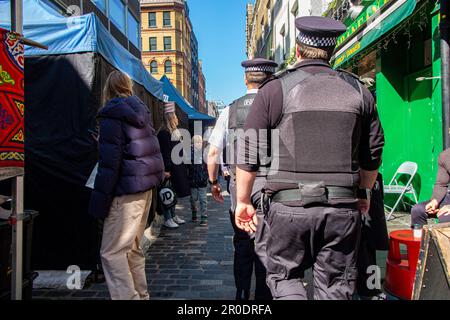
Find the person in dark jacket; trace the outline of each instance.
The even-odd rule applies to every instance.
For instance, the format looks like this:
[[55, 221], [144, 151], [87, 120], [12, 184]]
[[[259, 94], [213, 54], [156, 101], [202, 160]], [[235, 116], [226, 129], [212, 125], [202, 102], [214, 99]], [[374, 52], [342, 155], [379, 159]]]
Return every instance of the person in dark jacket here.
[[382, 292], [379, 279], [373, 278], [374, 272], [377, 265], [377, 251], [389, 251], [389, 238], [384, 207], [384, 199], [383, 178], [381, 174], [378, 174], [377, 180], [371, 194], [370, 208], [368, 214], [363, 216], [363, 220], [361, 232], [361, 237], [356, 264], [358, 271], [356, 283], [356, 289], [359, 299], [364, 300], [382, 300], [386, 299], [386, 295]]
[[435, 218], [439, 220], [439, 223], [450, 223], [450, 193], [449, 189], [450, 183], [450, 149], [445, 149], [440, 155], [438, 161], [438, 172], [434, 189], [431, 201], [417, 204], [412, 208], [411, 215], [411, 222], [412, 226], [418, 225], [423, 226], [428, 224], [427, 218]]
[[199, 207], [198, 204], [200, 204], [200, 210], [201, 218], [200, 225], [206, 225], [208, 216], [207, 213], [207, 197], [208, 175], [207, 164], [203, 160], [203, 148], [204, 144], [202, 138], [199, 134], [193, 137], [193, 143], [191, 153], [191, 164], [188, 168], [188, 176], [191, 187], [191, 197], [192, 221], [197, 223], [197, 215]]
[[[172, 151], [181, 141], [181, 135], [178, 129], [179, 122], [175, 112], [175, 106], [172, 102], [165, 105], [164, 116], [164, 120], [162, 126], [158, 132], [157, 136], [160, 144], [165, 168], [165, 179], [169, 180], [178, 198], [184, 198], [190, 196], [190, 186], [187, 174], [187, 169], [185, 163], [175, 164], [172, 158]], [[164, 225], [166, 228], [173, 229], [179, 228], [179, 225], [187, 223], [185, 221], [176, 215], [175, 208], [174, 206], [169, 209], [163, 209], [163, 212], [165, 220]], [[184, 157], [182, 150], [179, 155], [180, 157]]]
[[92, 195], [89, 210], [92, 215], [98, 218], [105, 219], [102, 239], [101, 254], [103, 268], [110, 295], [113, 300], [148, 300], [149, 296], [145, 272], [145, 257], [140, 245], [146, 225], [152, 198], [152, 189], [159, 185], [163, 178], [164, 167], [160, 147], [153, 128], [151, 113], [139, 98], [133, 96], [131, 79], [125, 74], [115, 70], [108, 77], [104, 90], [104, 100], [106, 104], [100, 111], [98, 116], [100, 125], [99, 144], [99, 157], [98, 170]]

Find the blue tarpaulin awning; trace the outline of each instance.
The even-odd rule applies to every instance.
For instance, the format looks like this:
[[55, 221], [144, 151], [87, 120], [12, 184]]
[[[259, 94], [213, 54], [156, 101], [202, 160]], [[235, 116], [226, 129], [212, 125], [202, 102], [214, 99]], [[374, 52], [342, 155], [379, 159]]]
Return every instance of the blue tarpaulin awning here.
[[211, 121], [215, 120], [215, 118], [203, 113], [198, 111], [190, 105], [173, 85], [168, 78], [164, 75], [160, 80], [162, 82], [164, 95], [167, 96], [168, 101], [174, 102], [180, 107], [182, 111], [188, 115], [189, 120], [200, 120]]
[[[41, 44], [48, 46], [48, 51], [37, 48], [26, 47], [25, 55], [30, 56], [71, 54], [85, 52], [94, 52], [98, 53], [115, 68], [129, 75], [133, 80], [147, 89], [156, 98], [163, 100], [163, 94], [162, 83], [153, 78], [146, 69], [140, 60], [133, 55], [120, 44], [108, 31], [94, 14], [70, 17], [66, 17], [62, 15], [44, 0], [24, 0], [23, 11], [24, 36]], [[11, 20], [10, 15], [10, 0], [0, 0], [0, 28], [10, 29]]]

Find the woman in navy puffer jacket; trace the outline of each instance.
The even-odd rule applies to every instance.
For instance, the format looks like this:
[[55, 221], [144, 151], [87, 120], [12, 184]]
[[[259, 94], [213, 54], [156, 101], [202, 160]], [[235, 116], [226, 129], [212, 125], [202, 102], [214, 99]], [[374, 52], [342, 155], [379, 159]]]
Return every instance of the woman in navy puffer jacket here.
[[110, 294], [112, 299], [124, 300], [135, 299], [149, 299], [145, 274], [145, 258], [140, 245], [146, 225], [152, 198], [152, 189], [158, 186], [163, 179], [164, 167], [159, 144], [152, 125], [152, 118], [149, 110], [140, 99], [133, 95], [131, 79], [126, 75], [118, 71], [114, 71], [108, 77], [104, 91], [105, 106], [100, 111], [98, 116], [100, 124], [99, 147], [99, 162], [98, 171], [95, 182], [95, 188], [91, 196], [90, 213], [99, 218], [105, 218], [101, 250], [102, 264]]

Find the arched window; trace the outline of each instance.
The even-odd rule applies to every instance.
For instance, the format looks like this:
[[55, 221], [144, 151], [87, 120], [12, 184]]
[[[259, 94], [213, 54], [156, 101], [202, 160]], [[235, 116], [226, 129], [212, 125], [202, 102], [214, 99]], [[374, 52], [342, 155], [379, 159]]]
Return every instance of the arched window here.
[[158, 66], [157, 61], [153, 60], [150, 64], [150, 71], [153, 75], [154, 74], [158, 73]]
[[169, 60], [168, 59], [165, 63], [165, 73], [167, 74], [171, 74], [172, 72], [172, 62]]

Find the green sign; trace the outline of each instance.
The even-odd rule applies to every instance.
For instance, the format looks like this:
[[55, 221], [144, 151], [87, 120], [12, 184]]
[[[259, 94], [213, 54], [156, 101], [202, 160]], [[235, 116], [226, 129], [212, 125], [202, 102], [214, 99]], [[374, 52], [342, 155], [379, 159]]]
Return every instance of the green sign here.
[[[412, 14], [416, 6], [416, 0], [407, 0], [397, 8], [390, 14], [383, 18], [383, 20], [377, 23], [377, 27], [374, 28], [365, 35], [356, 41], [347, 49], [334, 58], [334, 67], [336, 68], [353, 57], [354, 55], [375, 42], [381, 37], [398, 25], [409, 16]], [[380, 0], [380, 2], [385, 4], [392, 1], [401, 1], [399, 0]]]
[[375, 4], [371, 5], [367, 8], [365, 13], [363, 13], [349, 26], [344, 34], [338, 38], [337, 43], [337, 48], [348, 39], [359, 31], [368, 21], [372, 16], [379, 12], [384, 7], [389, 3], [395, 0], [380, 0]]

